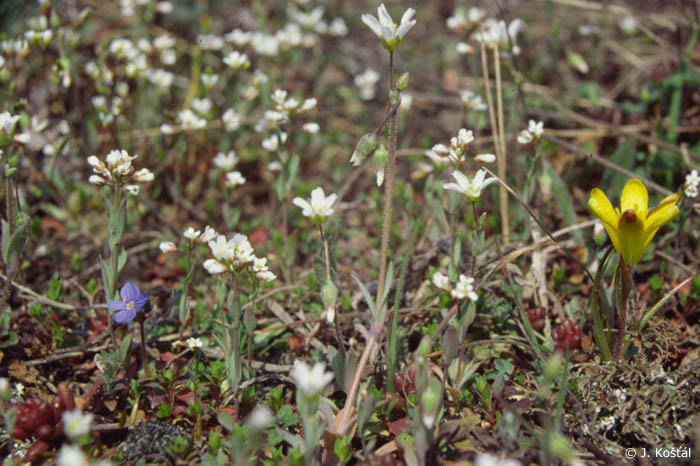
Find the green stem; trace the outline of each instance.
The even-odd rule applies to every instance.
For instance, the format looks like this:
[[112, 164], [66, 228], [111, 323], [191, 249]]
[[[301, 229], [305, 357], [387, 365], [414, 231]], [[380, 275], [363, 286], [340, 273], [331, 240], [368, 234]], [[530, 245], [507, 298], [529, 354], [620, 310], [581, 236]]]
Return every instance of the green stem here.
[[628, 306], [628, 300], [631, 287], [631, 277], [627, 266], [621, 258], [619, 263], [618, 274], [616, 274], [616, 294], [619, 292], [617, 303], [618, 307], [617, 311], [618, 317], [618, 330], [613, 357], [616, 361], [623, 356], [623, 343], [626, 331], [626, 325]]
[[611, 246], [604, 254], [599, 266], [592, 288], [593, 295], [591, 304], [593, 320], [593, 335], [600, 352], [601, 352], [601, 358], [603, 362], [610, 361], [612, 357], [608, 340], [605, 332], [606, 328], [601, 313], [600, 286], [607, 262], [607, 261], [613, 249]]
[[[113, 250], [110, 250], [110, 260], [109, 265], [111, 272], [111, 281], [105, 285], [105, 292], [107, 304], [114, 299], [119, 270], [118, 269], [118, 260], [122, 246], [120, 237], [115, 243]], [[126, 199], [122, 200], [122, 192], [119, 186], [115, 186], [112, 208], [112, 216], [109, 227], [109, 237], [111, 237], [111, 232], [116, 226], [116, 222], [120, 221], [119, 216], [119, 210], [124, 202], [124, 210], [126, 210]], [[114, 328], [111, 315], [108, 310], [108, 329], [113, 346], [117, 350], [118, 344], [116, 336], [114, 332]]]

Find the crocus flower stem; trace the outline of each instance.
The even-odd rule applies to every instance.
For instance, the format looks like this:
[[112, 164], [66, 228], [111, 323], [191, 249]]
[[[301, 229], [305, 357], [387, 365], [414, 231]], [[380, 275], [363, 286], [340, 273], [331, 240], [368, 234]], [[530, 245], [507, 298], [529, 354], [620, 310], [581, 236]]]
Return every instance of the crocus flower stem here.
[[620, 260], [618, 270], [615, 279], [617, 300], [618, 330], [613, 357], [616, 361], [622, 357], [624, 345], [623, 345], [626, 328], [626, 324], [629, 296], [632, 284], [631, 276], [629, 271], [629, 267], [625, 264], [623, 260]]

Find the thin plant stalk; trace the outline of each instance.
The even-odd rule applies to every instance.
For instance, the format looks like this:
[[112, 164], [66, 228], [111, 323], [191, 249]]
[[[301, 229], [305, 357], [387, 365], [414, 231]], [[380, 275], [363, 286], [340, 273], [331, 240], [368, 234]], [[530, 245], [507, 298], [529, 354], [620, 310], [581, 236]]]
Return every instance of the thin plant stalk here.
[[[491, 128], [494, 141], [494, 149], [496, 153], [497, 169], [499, 176], [501, 173], [505, 174], [505, 162], [504, 155], [501, 151], [502, 147], [499, 143], [498, 132], [498, 127], [494, 110], [494, 105], [491, 93], [490, 81], [488, 67], [488, 59], [485, 44], [481, 41], [481, 60], [485, 92], [487, 99], [488, 109]], [[507, 195], [505, 188], [499, 185], [500, 215], [502, 228], [502, 232], [505, 233], [508, 224], [507, 205], [502, 201]], [[504, 234], [504, 243], [507, 242]]]
[[[498, 160], [502, 161], [497, 166], [499, 176], [502, 180], [506, 179], [506, 161], [507, 154], [505, 144], [505, 136], [503, 107], [502, 90], [500, 66], [500, 60], [499, 47], [494, 47], [494, 62], [496, 85], [496, 91], [498, 119], [498, 138], [497, 145], [500, 141], [501, 158]], [[509, 227], [508, 204], [508, 198], [505, 189], [499, 189], [499, 201], [501, 212], [503, 241], [506, 245], [509, 241]]]
[[618, 331], [613, 355], [613, 359], [617, 360], [621, 358], [623, 353], [623, 343], [626, 330], [626, 325], [629, 296], [632, 282], [628, 266], [624, 262], [621, 257], [615, 281], [617, 299]]
[[[117, 281], [118, 283], [118, 261], [121, 244], [121, 236], [115, 244], [113, 250], [110, 250], [110, 256], [109, 265], [111, 273], [111, 281], [105, 284], [105, 293], [107, 302], [111, 301], [114, 297]], [[116, 227], [116, 222], [120, 221], [118, 212], [124, 202], [124, 211], [126, 211], [126, 198], [122, 199], [122, 192], [120, 187], [114, 187], [114, 194], [112, 208], [112, 217], [109, 221], [110, 234], [112, 229]], [[111, 316], [108, 311], [108, 330], [114, 348], [117, 349], [118, 345]]]
[[[391, 111], [390, 118], [388, 157], [386, 171], [382, 234], [380, 258], [380, 265], [375, 310], [377, 314], [382, 315], [381, 309], [384, 293], [387, 264], [387, 256], [392, 214], [393, 189], [395, 174], [397, 138], [397, 112]], [[369, 332], [370, 336], [356, 368], [352, 383], [344, 406], [338, 414], [338, 421], [335, 425], [341, 433], [345, 433], [350, 423], [362, 374], [370, 356], [373, 351], [384, 324], [383, 320], [373, 319]], [[395, 83], [394, 58], [393, 51], [389, 51], [390, 96], [396, 94]]]

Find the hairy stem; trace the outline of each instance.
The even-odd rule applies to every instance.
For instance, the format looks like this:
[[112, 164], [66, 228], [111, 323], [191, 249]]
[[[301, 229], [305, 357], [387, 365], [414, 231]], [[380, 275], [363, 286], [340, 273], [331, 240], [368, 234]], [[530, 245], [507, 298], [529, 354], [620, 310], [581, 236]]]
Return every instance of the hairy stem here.
[[[496, 84], [497, 110], [498, 112], [498, 128], [501, 156], [497, 167], [499, 176], [502, 180], [506, 181], [506, 156], [504, 123], [501, 79], [500, 66], [500, 56], [498, 46], [494, 50], [494, 61]], [[509, 242], [509, 230], [508, 199], [506, 189], [499, 189], [499, 198], [500, 212], [502, 224], [502, 232], [504, 245]]]

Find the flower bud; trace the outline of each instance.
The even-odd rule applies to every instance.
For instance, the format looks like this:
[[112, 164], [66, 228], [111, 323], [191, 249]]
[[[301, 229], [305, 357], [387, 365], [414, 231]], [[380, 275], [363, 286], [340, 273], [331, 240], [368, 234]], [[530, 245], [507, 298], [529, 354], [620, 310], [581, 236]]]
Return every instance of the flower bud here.
[[373, 165], [377, 175], [377, 185], [380, 186], [382, 185], [384, 177], [384, 168], [386, 164], [388, 156], [388, 152], [385, 146], [382, 143], [374, 153], [373, 160]]
[[549, 174], [545, 172], [539, 178], [540, 189], [543, 196], [548, 197], [551, 195], [552, 182], [552, 178]]
[[350, 160], [353, 166], [358, 166], [370, 155], [376, 150], [377, 146], [377, 139], [375, 134], [371, 133], [367, 133], [360, 139]]
[[409, 81], [410, 73], [406, 72], [401, 75], [397, 81], [396, 86], [399, 92], [405, 91], [408, 85]]
[[323, 306], [327, 313], [327, 318], [330, 324], [332, 323], [335, 316], [335, 308], [338, 294], [338, 290], [337, 288], [330, 279], [330, 277], [327, 277], [327, 281], [321, 290], [321, 298]]
[[438, 412], [440, 407], [442, 395], [442, 386], [438, 378], [434, 376], [431, 376], [427, 388], [421, 395], [422, 419], [423, 423], [426, 428], [431, 429], [434, 427]]
[[604, 227], [601, 221], [597, 220], [594, 226], [593, 238], [595, 243], [600, 247], [604, 244], [606, 240], [606, 236]]

